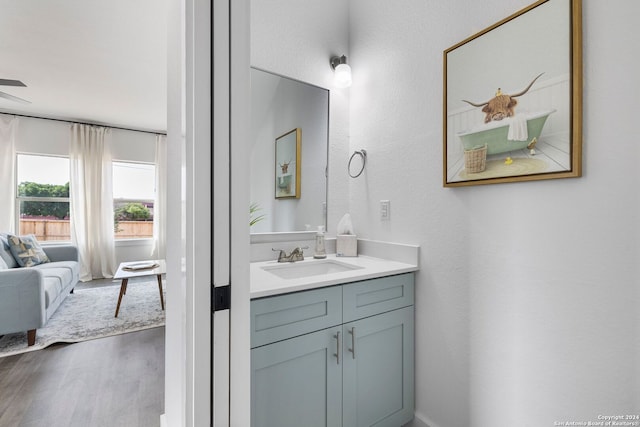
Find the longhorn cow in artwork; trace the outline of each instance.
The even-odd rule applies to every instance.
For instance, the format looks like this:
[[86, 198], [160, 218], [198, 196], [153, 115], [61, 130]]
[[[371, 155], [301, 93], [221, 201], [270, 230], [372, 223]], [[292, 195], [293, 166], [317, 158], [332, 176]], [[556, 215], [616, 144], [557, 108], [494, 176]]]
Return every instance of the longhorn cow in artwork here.
[[288, 173], [288, 168], [291, 162], [291, 158], [288, 162], [284, 163], [279, 163], [279, 165], [281, 169], [283, 175]]
[[465, 100], [462, 101], [476, 107], [483, 107], [481, 111], [486, 114], [484, 121], [484, 123], [488, 123], [492, 121], [498, 121], [514, 115], [517, 102], [516, 98], [527, 93], [534, 83], [543, 73], [541, 73], [523, 90], [515, 94], [503, 94], [499, 87], [495, 97], [483, 103], [475, 103]]

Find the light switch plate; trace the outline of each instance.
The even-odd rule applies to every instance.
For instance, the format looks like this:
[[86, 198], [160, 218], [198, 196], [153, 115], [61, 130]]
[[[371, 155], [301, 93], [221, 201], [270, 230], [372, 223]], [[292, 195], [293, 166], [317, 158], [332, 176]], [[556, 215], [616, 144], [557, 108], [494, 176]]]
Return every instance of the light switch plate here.
[[381, 200], [380, 203], [380, 219], [386, 221], [386, 220], [390, 220], [390, 201], [388, 200]]

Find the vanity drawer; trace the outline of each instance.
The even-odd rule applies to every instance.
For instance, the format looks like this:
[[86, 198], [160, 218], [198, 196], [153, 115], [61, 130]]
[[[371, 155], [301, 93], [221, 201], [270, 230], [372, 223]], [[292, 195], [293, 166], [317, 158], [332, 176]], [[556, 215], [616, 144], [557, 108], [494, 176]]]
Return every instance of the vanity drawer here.
[[253, 300], [251, 302], [251, 348], [257, 347], [341, 324], [342, 320], [342, 290], [341, 285], [319, 289]]
[[343, 322], [348, 322], [404, 307], [410, 306], [414, 304], [414, 273], [400, 274], [402, 275], [391, 276], [357, 282], [343, 286]]

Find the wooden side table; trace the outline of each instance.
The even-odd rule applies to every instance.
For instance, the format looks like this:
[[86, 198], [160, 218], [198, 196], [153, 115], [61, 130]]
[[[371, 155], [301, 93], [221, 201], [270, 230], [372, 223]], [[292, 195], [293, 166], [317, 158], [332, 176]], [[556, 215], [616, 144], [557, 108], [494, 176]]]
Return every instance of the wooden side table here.
[[121, 286], [115, 313], [115, 317], [118, 317], [121, 302], [123, 297], [126, 293], [128, 281], [130, 278], [156, 275], [157, 279], [162, 310], [165, 309], [163, 292], [162, 287], [162, 276], [166, 271], [166, 265], [165, 260], [149, 260], [151, 261], [125, 262], [120, 264], [116, 273], [113, 279], [121, 279]]

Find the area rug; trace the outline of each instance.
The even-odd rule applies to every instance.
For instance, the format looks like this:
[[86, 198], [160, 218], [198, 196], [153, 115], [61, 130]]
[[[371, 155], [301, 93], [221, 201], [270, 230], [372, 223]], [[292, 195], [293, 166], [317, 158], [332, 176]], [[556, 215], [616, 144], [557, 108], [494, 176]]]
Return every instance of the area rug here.
[[0, 338], [0, 357], [42, 349], [54, 343], [73, 343], [156, 327], [164, 325], [165, 313], [161, 308], [157, 280], [129, 281], [126, 293], [123, 297], [118, 317], [114, 317], [120, 286], [110, 286], [92, 289], [77, 290], [66, 298], [44, 327], [37, 330], [36, 343], [28, 348], [26, 333], [7, 334]]

